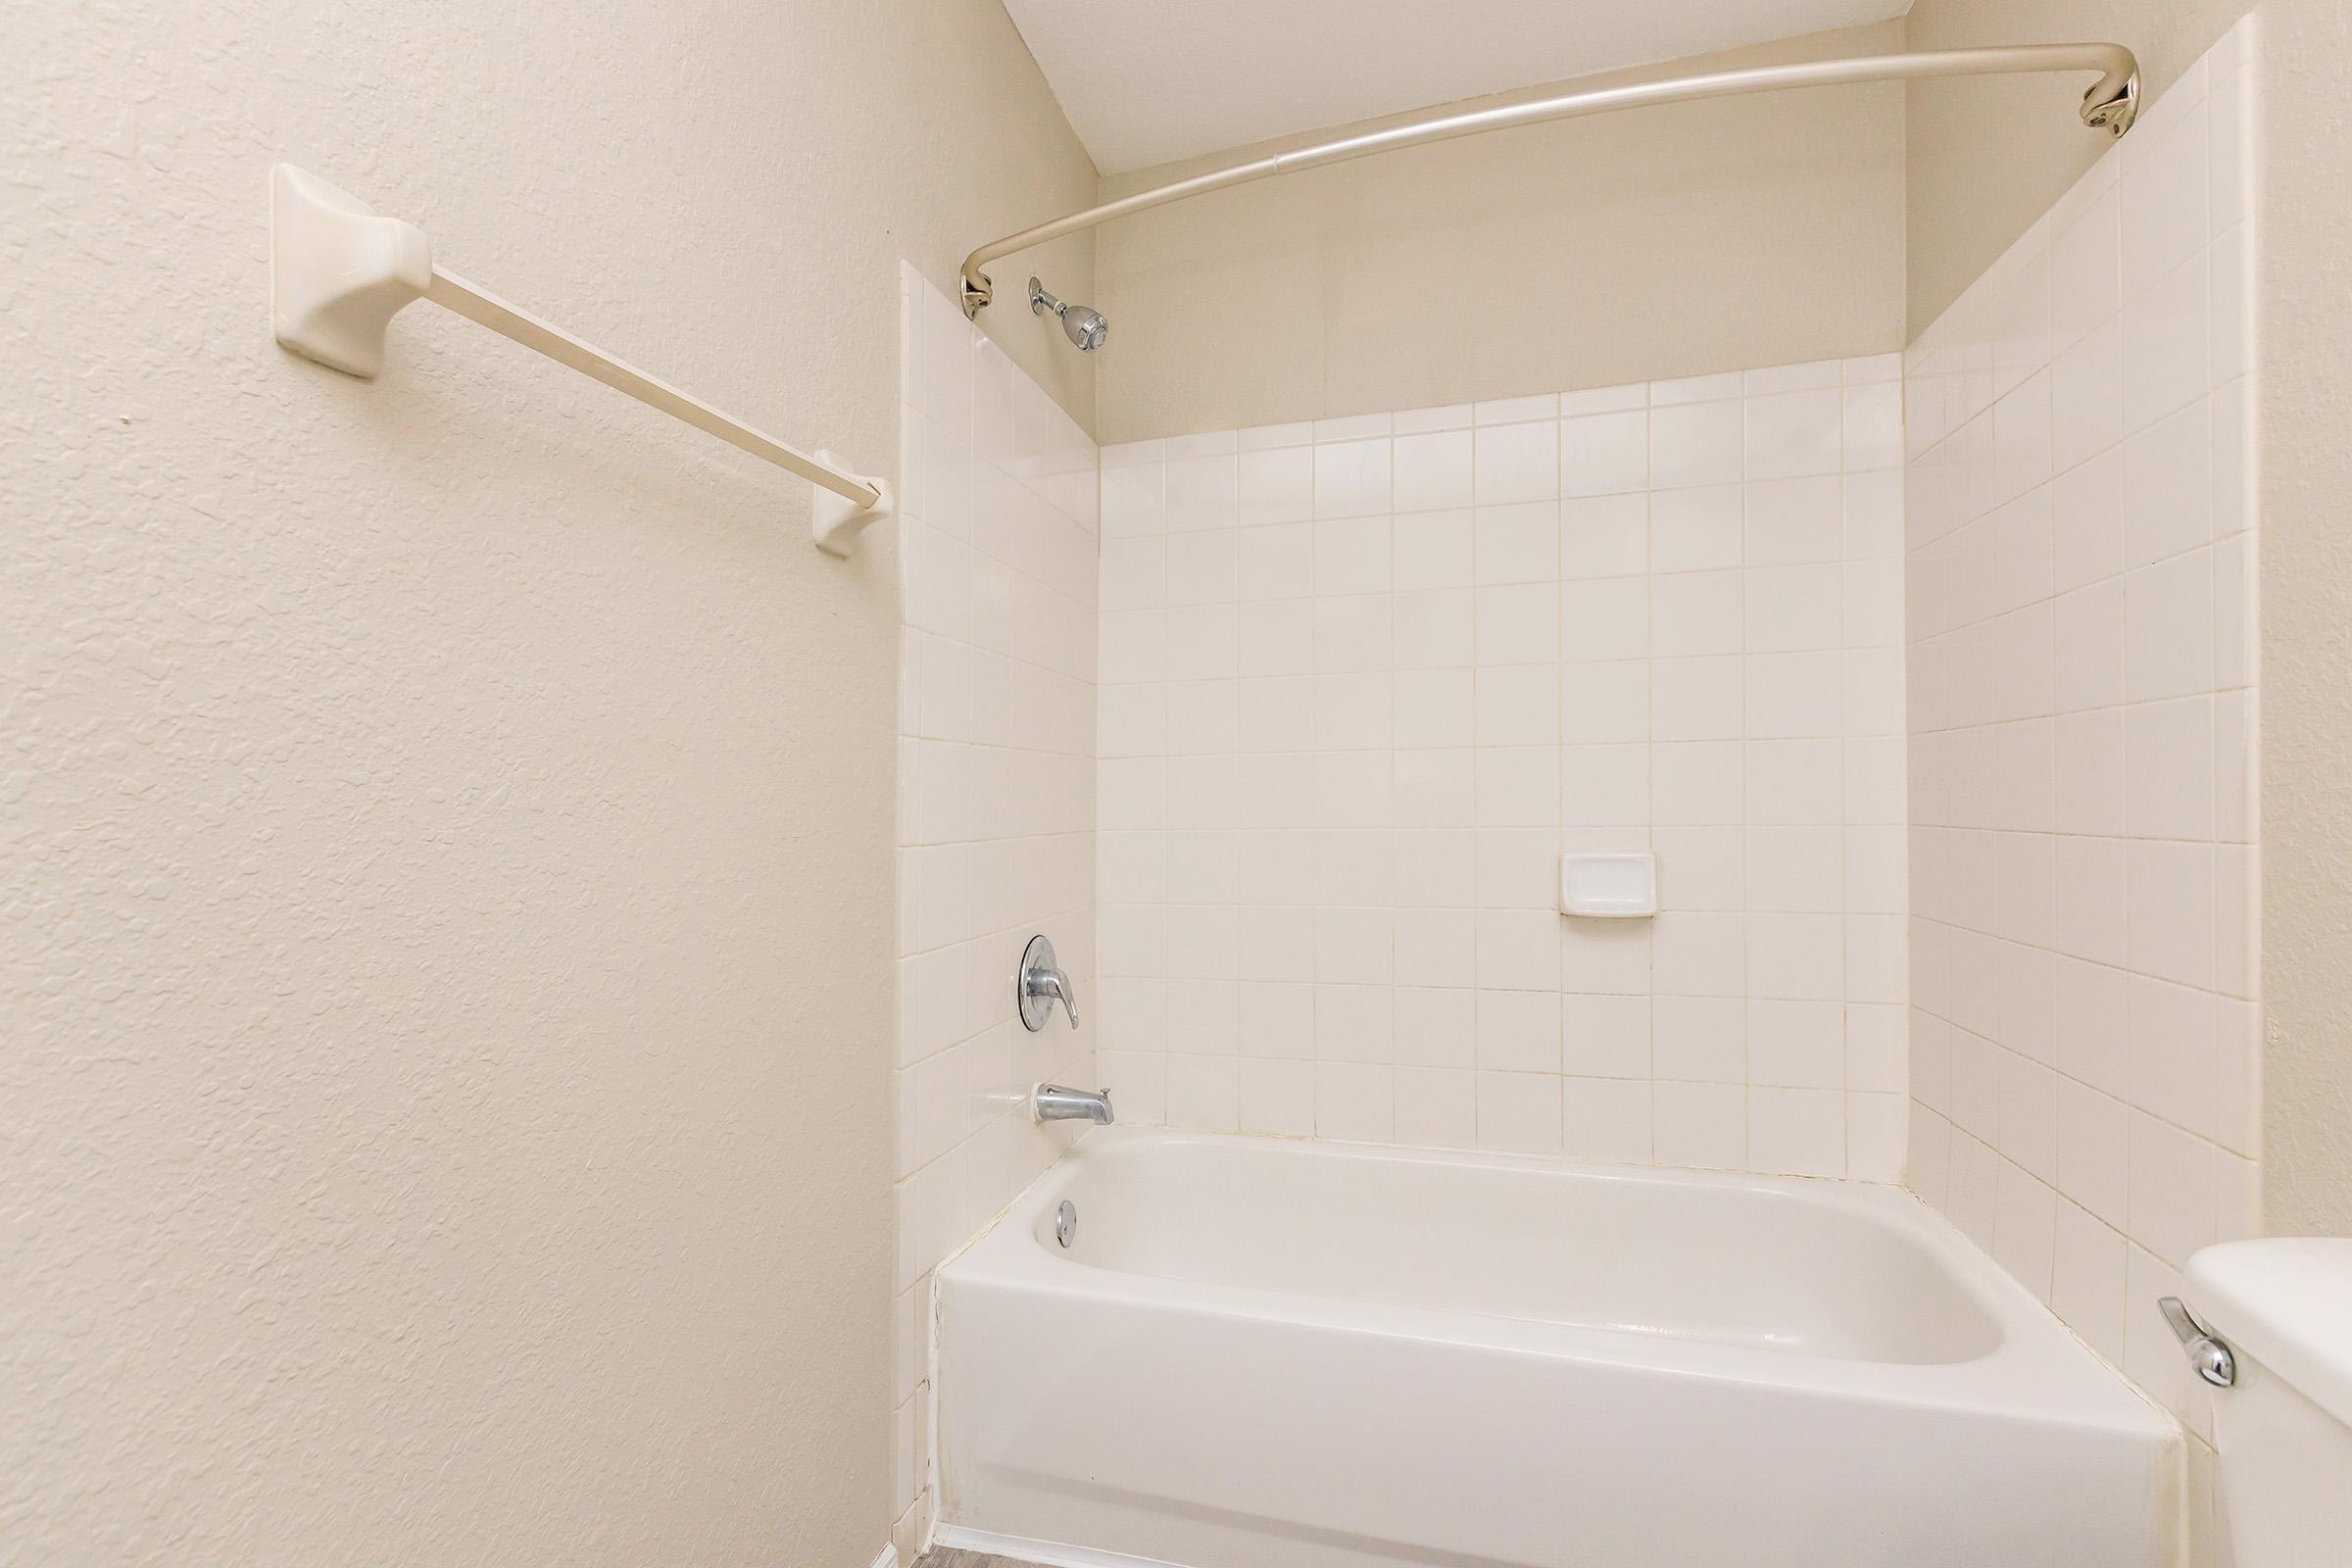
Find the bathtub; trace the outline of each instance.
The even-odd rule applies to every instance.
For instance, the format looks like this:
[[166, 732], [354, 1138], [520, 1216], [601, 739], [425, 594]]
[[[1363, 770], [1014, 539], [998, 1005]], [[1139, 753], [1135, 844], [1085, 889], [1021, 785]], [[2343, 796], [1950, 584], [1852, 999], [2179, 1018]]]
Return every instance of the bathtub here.
[[[1093, 1132], [939, 1275], [936, 1424], [941, 1542], [1071, 1568], [1168, 1563], [1188, 1568], [2156, 1568], [2180, 1562], [2182, 1458], [2178, 1431], [1957, 1233], [1897, 1188], [1108, 1128]], [[1077, 1216], [1068, 1247], [1054, 1233], [1065, 1200]]]

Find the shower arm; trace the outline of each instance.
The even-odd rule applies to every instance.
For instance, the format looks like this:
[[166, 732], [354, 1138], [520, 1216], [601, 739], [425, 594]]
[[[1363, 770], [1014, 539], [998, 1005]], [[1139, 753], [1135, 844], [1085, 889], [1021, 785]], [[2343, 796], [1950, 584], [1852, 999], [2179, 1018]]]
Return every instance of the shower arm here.
[[972, 252], [962, 264], [961, 301], [968, 318], [993, 301], [993, 285], [981, 268], [997, 259], [1113, 220], [1210, 192], [1364, 156], [1490, 131], [1642, 107], [1822, 85], [1960, 75], [2095, 71], [2101, 74], [2083, 96], [2079, 113], [2085, 124], [2123, 135], [2135, 119], [2140, 79], [2133, 52], [2115, 43], [2057, 43], [1881, 55], [1802, 62], [1569, 92], [1540, 99], [1429, 118], [1236, 164], [1121, 198], [999, 239]]

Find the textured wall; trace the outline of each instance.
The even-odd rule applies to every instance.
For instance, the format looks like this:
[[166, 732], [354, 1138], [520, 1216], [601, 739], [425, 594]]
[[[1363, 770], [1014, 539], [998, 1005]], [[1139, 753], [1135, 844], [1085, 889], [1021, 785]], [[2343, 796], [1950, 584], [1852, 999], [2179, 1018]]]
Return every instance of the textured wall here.
[[[1920, 80], [1906, 87], [1906, 202], [1909, 324], [1913, 334], [1924, 330], [2111, 146], [2108, 136], [2082, 128], [2075, 114], [2088, 75], [2072, 74]], [[2238, 18], [2252, 9], [2251, 0], [1916, 0], [1903, 24], [1908, 47], [1925, 50], [2055, 41], [2113, 40], [2133, 49], [2141, 65], [2143, 103], [2163, 91]]]
[[2345, 105], [2352, 96], [2352, 14], [2342, 0], [2271, 0], [2260, 11], [2265, 153], [2259, 166], [2265, 238], [2256, 281], [2263, 329], [2260, 384], [2264, 722], [2262, 800], [2265, 844], [2263, 982], [2268, 1031], [2264, 1112], [2265, 1224], [2277, 1232], [2352, 1235], [2352, 533], [2345, 527], [2345, 497], [2352, 492], [2352, 177], [2345, 154]]
[[[868, 1563], [888, 1530], [895, 556], [886, 527], [846, 566], [808, 548], [805, 486], [427, 306], [396, 322], [388, 373], [370, 386], [283, 356], [267, 337], [266, 168], [286, 157], [425, 226], [449, 265], [787, 436], [890, 468], [898, 415], [898, 257], [942, 280], [977, 239], [1092, 197], [1095, 177], [996, 7], [760, 4], [346, 8], [129, 3], [13, 7], [0, 62], [0, 308], [10, 393], [0, 430], [0, 1560], [27, 1563]], [[1021, 312], [991, 322], [1083, 418], [1087, 368]], [[1083, 249], [1052, 262], [1083, 298]]]
[[[1903, 87], [1879, 83], [1652, 109], [1476, 137], [1337, 165], [1174, 205], [1105, 226], [1101, 243], [1101, 291], [1114, 333], [1101, 370], [1101, 438], [1113, 442], [1515, 396], [1894, 350], [1903, 342]], [[1891, 23], [1589, 79], [1594, 84], [1832, 53], [1868, 54], [1895, 48], [1900, 24]], [[1103, 194], [1115, 197], [1229, 160], [1225, 157], [1107, 178]], [[1326, 131], [1250, 150], [1267, 153], [1326, 138]]]

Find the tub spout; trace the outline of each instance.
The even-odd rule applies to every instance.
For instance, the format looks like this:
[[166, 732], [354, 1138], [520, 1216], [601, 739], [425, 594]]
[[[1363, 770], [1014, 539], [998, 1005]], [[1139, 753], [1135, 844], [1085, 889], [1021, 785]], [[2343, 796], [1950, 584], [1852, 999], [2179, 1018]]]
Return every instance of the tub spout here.
[[1032, 1102], [1034, 1118], [1040, 1122], [1064, 1119], [1086, 1119], [1098, 1125], [1112, 1123], [1113, 1115], [1108, 1091], [1086, 1091], [1050, 1084], [1039, 1084], [1034, 1090]]

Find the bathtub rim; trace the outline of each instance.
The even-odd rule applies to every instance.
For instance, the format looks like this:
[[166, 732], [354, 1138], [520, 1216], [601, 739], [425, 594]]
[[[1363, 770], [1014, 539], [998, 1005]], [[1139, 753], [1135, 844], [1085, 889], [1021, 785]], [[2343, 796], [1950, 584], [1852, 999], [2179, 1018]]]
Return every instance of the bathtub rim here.
[[[1091, 1129], [934, 1272], [929, 1364], [934, 1404], [941, 1396], [940, 1324], [952, 1288], [978, 1286], [1110, 1304], [1146, 1302], [1156, 1310], [1248, 1318], [1698, 1377], [1827, 1396], [1931, 1404], [1966, 1413], [2135, 1434], [2180, 1449], [2180, 1421], [2089, 1346], [1947, 1218], [1900, 1184], [1700, 1168], [1611, 1163], [1541, 1154], [1409, 1147], [1114, 1124]], [[1356, 1158], [1730, 1191], [1759, 1191], [1789, 1200], [1830, 1204], [1917, 1240], [1999, 1331], [1998, 1344], [1979, 1356], [1947, 1363], [1851, 1360], [1764, 1346], [1486, 1315], [1451, 1309], [1135, 1273], [1055, 1256], [1042, 1243], [1054, 1206], [1092, 1167], [1089, 1157], [1134, 1147], [1275, 1152], [1303, 1158]], [[1102, 1559], [1114, 1568], [1146, 1559]]]

